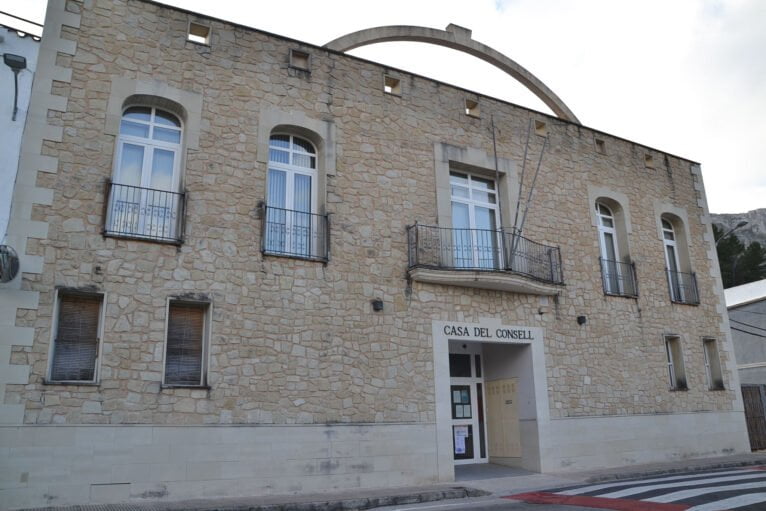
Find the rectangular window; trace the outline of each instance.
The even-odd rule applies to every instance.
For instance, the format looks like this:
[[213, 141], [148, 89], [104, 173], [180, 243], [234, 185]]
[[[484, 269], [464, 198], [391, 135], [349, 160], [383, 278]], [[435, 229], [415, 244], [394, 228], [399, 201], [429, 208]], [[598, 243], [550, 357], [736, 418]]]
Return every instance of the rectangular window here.
[[673, 390], [688, 390], [685, 374], [681, 341], [680, 337], [676, 336], [666, 336], [665, 341], [668, 364], [670, 387]]
[[204, 303], [196, 303], [171, 301], [168, 308], [167, 333], [164, 382], [166, 385], [199, 386], [205, 385], [206, 329], [206, 318], [209, 305]]
[[76, 294], [60, 292], [58, 296], [58, 310], [53, 347], [50, 375], [50, 381], [63, 381], [96, 382], [97, 362], [99, 351], [100, 329], [99, 329], [103, 296], [99, 295]]
[[707, 380], [709, 390], [723, 390], [724, 388], [719, 354], [717, 344], [717, 340], [713, 338], [705, 338], [703, 342]]

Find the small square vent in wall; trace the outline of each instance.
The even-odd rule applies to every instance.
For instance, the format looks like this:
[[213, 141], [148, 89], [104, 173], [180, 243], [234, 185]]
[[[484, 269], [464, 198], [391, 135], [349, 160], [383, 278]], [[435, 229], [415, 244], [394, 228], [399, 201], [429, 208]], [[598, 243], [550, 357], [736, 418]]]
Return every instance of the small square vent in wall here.
[[205, 25], [193, 22], [190, 22], [188, 31], [187, 36], [187, 40], [199, 44], [210, 45], [210, 35], [211, 31], [210, 26]]
[[397, 95], [401, 95], [401, 83], [399, 79], [392, 76], [386, 75], [384, 77], [384, 92], [388, 94]]
[[479, 118], [480, 114], [479, 104], [477, 101], [469, 99], [465, 99], [465, 111], [466, 115]]
[[294, 68], [306, 71], [310, 71], [310, 63], [311, 57], [309, 53], [295, 49], [290, 49], [290, 58], [289, 65]]

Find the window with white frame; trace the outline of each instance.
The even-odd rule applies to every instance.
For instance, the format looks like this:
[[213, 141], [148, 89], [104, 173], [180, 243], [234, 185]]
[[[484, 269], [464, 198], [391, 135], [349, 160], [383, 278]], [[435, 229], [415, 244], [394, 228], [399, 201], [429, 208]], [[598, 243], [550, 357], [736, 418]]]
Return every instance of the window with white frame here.
[[724, 387], [717, 341], [715, 338], [703, 338], [704, 356], [708, 388], [710, 390], [723, 390]]
[[665, 346], [667, 358], [669, 381], [671, 390], [687, 390], [687, 386], [681, 341], [679, 336], [670, 335], [665, 337]]
[[206, 367], [208, 328], [208, 318], [209, 304], [205, 303], [176, 301], [169, 302], [168, 309], [165, 359], [164, 384], [171, 386], [206, 386]]
[[61, 291], [57, 293], [57, 300], [53, 342], [49, 375], [49, 380], [53, 382], [97, 382], [97, 364], [100, 348], [100, 330], [103, 301], [103, 295], [72, 293]]
[[596, 213], [598, 221], [599, 240], [602, 264], [602, 272], [604, 288], [607, 293], [616, 294], [622, 294], [622, 271], [618, 249], [617, 240], [617, 233], [615, 225], [615, 217], [611, 209], [606, 205], [600, 202], [596, 202]]
[[114, 174], [107, 216], [106, 234], [168, 241], [178, 239], [179, 222], [183, 198], [180, 192], [180, 167], [182, 140], [182, 125], [180, 119], [172, 113], [154, 107], [144, 106], [132, 106], [125, 110], [122, 117], [116, 152]]
[[668, 220], [663, 218], [661, 222], [663, 234], [664, 251], [666, 266], [668, 272], [671, 296], [674, 301], [684, 301], [683, 292], [683, 288], [679, 280], [679, 267], [678, 250], [675, 232], [673, 225]]
[[498, 213], [496, 184], [494, 180], [458, 172], [450, 172], [452, 232], [454, 266], [460, 268], [469, 268], [498, 269], [502, 259], [500, 238], [501, 234], [498, 230]]
[[319, 254], [324, 241], [324, 224], [317, 214], [317, 150], [310, 141], [290, 134], [275, 134], [270, 137], [266, 208], [265, 252], [270, 253], [308, 257]]

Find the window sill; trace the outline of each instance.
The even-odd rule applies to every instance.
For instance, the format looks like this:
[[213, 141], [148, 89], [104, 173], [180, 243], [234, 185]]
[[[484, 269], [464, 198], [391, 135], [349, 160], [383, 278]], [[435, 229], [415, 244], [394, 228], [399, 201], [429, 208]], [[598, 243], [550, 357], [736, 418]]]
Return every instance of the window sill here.
[[67, 380], [55, 381], [51, 380], [43, 379], [43, 385], [49, 385], [72, 386], [89, 386], [96, 387], [100, 386], [100, 381], [87, 381]]
[[161, 384], [161, 390], [184, 389], [201, 390], [211, 390], [211, 387], [209, 385], [173, 384]]
[[691, 302], [681, 301], [671, 300], [671, 303], [677, 305], [700, 306], [700, 302]]
[[319, 262], [325, 264], [329, 263], [329, 258], [326, 258], [318, 256], [310, 256], [295, 254], [276, 252], [265, 250], [261, 252], [265, 256], [285, 258], [303, 260], [308, 261]]
[[668, 390], [671, 392], [688, 392], [688, 387], [686, 388], [672, 388]]
[[160, 239], [147, 236], [133, 235], [125, 235], [106, 231], [102, 235], [106, 238], [122, 239], [134, 241], [140, 241], [159, 244], [179, 246], [183, 245], [184, 241], [181, 239]]
[[708, 388], [709, 391], [714, 392], [719, 392], [728, 390], [724, 387], [718, 387], [714, 388]]
[[619, 298], [638, 299], [638, 295], [622, 294], [604, 292], [604, 296], [611, 297]]

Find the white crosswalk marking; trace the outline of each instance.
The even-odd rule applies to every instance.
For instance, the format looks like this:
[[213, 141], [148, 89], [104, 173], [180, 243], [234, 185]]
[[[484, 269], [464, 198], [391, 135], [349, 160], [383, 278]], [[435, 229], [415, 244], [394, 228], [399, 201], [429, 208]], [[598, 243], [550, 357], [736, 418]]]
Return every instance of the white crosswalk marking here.
[[763, 478], [766, 477], [766, 473], [762, 472], [754, 474], [722, 477], [716, 477], [707, 479], [690, 481], [677, 481], [669, 483], [644, 486], [637, 486], [605, 494], [599, 494], [598, 497], [609, 498], [621, 498], [646, 492], [669, 488], [688, 486], [702, 486], [720, 482], [737, 481], [747, 479]]
[[[605, 483], [558, 492], [556, 493], [563, 495], [576, 495], [612, 488], [619, 486], [626, 486], [631, 481], [620, 481], [622, 482]], [[708, 474], [700, 473], [696, 473], [690, 475], [668, 476], [657, 478], [634, 481], [632, 482], [639, 483], [667, 482], [674, 481], [680, 481], [690, 479], [703, 477]], [[731, 471], [717, 472], [713, 475], [720, 476], [734, 474], [742, 475], [744, 470], [740, 469]]]
[[655, 497], [643, 499], [641, 499], [648, 502], [667, 503], [699, 496], [707, 494], [725, 491], [729, 491], [746, 490], [760, 488], [766, 488], [766, 481], [761, 482], [747, 483], [733, 485], [708, 487], [685, 490], [670, 493]]
[[766, 502], [766, 493], [756, 493], [754, 494], [747, 494], [734, 497], [689, 508], [687, 511], [717, 511], [732, 510], [743, 506], [765, 502]]

